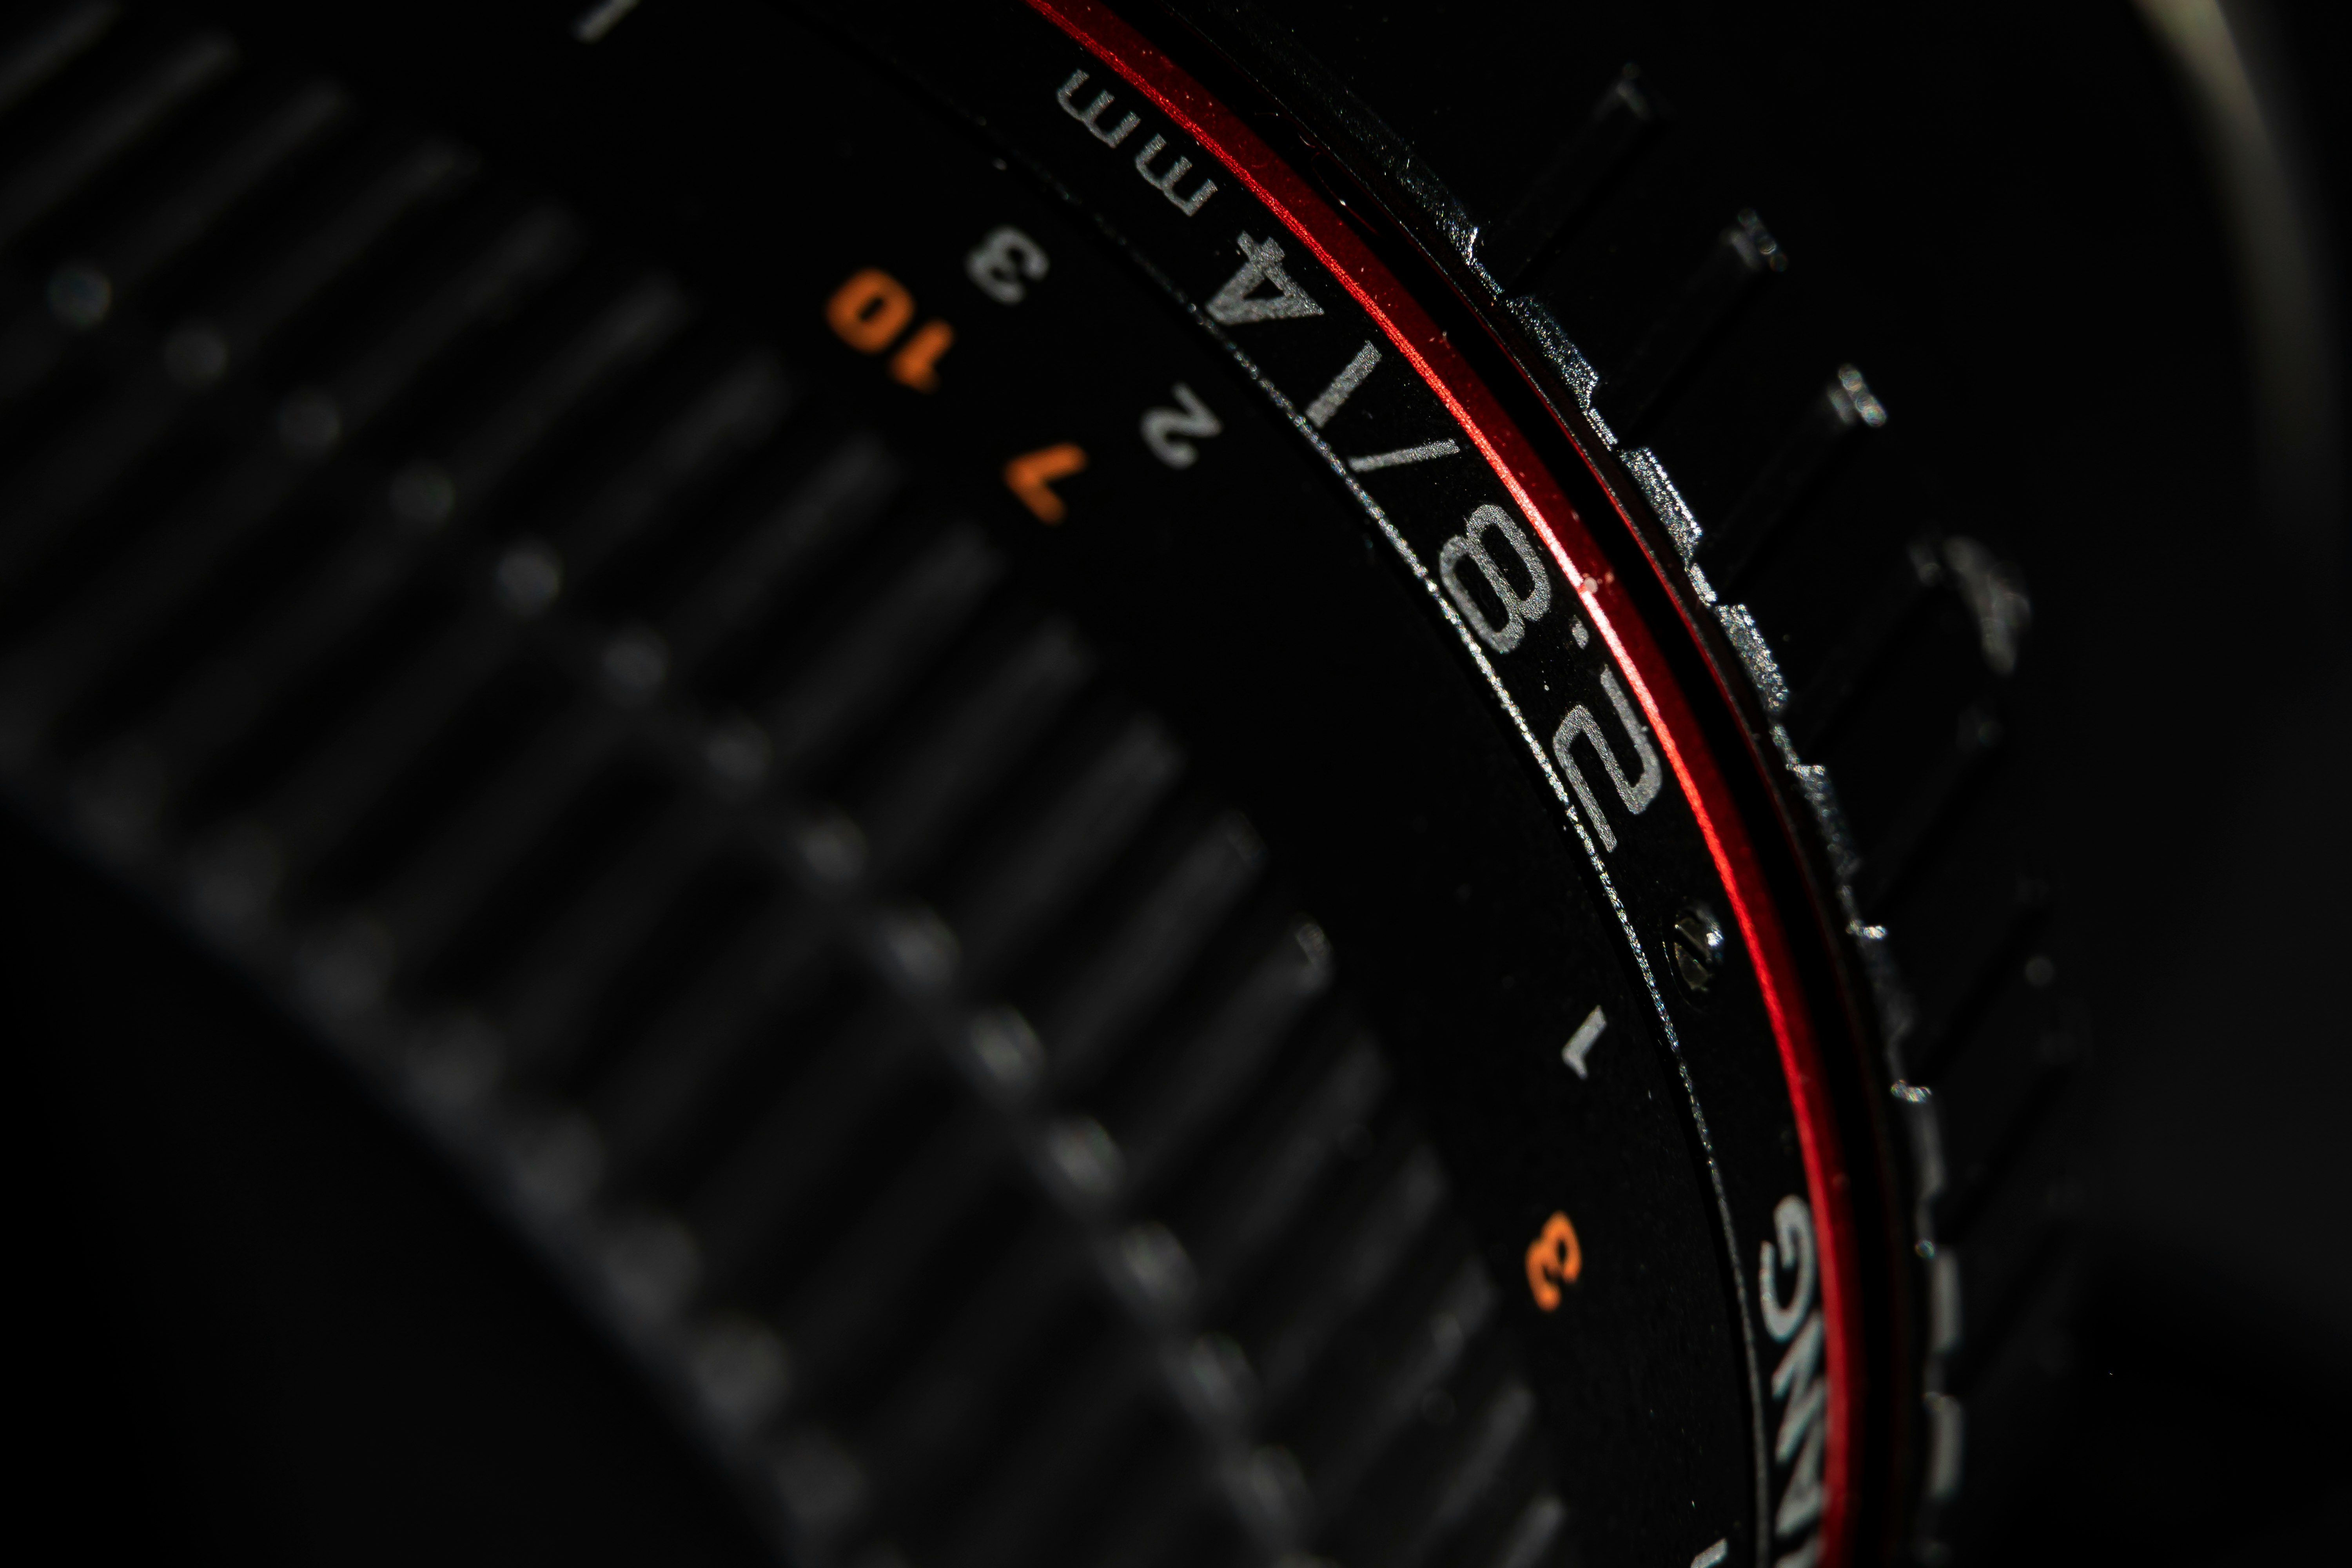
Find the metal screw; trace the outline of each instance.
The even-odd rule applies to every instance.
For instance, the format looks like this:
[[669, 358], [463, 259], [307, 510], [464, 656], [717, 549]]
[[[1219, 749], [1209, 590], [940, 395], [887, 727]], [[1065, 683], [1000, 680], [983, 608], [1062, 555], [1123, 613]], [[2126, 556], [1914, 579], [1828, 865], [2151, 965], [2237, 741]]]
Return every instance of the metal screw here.
[[1725, 938], [1718, 921], [1702, 904], [1686, 906], [1675, 919], [1667, 945], [1674, 969], [1685, 989], [1694, 995], [1705, 994], [1721, 969], [1724, 958]]

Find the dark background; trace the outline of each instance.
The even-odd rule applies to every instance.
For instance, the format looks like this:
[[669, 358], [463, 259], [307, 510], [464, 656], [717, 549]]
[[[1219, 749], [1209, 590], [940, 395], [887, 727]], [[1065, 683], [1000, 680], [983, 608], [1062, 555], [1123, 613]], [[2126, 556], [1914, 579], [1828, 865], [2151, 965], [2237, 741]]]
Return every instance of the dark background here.
[[[2014, 1560], [2226, 1563], [2328, 1559], [2352, 1502], [2352, 1444], [2338, 1414], [2352, 1393], [2352, 1052], [2337, 994], [2347, 963], [2352, 721], [2342, 519], [2330, 501], [2301, 512], [2262, 486], [2244, 342], [2210, 302], [2239, 287], [2210, 182], [2154, 53], [2122, 4], [2084, 7], [2077, 32], [2034, 32], [2031, 101], [1987, 98], [1980, 188], [1948, 194], [1949, 212], [1994, 234], [2032, 216], [2028, 195], [2001, 207], [2004, 158], [2046, 144], [2080, 182], [2020, 178], [2063, 236], [2024, 291], [1953, 300], [1955, 338], [2005, 313], [2044, 359], [1981, 368], [2051, 450], [1993, 454], [2048, 478], [2085, 521], [2058, 570], [2074, 585], [2103, 580], [2105, 611], [2059, 647], [2080, 728], [2067, 778], [2090, 827], [2070, 883], [2095, 1026], [2095, 1193], [2084, 1310], [2070, 1346], [2078, 1394], [2015, 1534]], [[36, 1458], [21, 1486], [26, 1523], [74, 1541], [187, 1555], [191, 1545], [257, 1560], [761, 1559], [726, 1492], [535, 1267], [336, 1066], [136, 907], [12, 823], [0, 839], [1, 953], [23, 1110], [10, 1142], [26, 1231], [16, 1272], [27, 1316], [9, 1373]], [[2323, 0], [2300, 0], [2252, 17], [2326, 230], [2352, 236], [2352, 121], [2336, 79], [2352, 56], [2352, 16]], [[2146, 49], [2128, 68], [2065, 50]], [[2103, 90], [2111, 77], [2142, 85], [2137, 100]]]
[[[2352, 868], [2352, 658], [2344, 609], [2347, 558], [2341, 491], [2249, 502], [2243, 478], [2256, 464], [2244, 415], [2203, 464], [2154, 464], [2139, 479], [2154, 492], [2185, 482], [2203, 491], [2130, 570], [2151, 592], [2144, 637], [2103, 649], [2107, 680], [2179, 681], [2177, 713], [2204, 710], [2175, 731], [2178, 763], [2156, 777], [2099, 781], [2086, 762], [2077, 788], [2109, 791], [2146, 855], [2131, 890], [2105, 908], [2095, 886], [2077, 912], [2107, 927], [2094, 1144], [2101, 1170], [2089, 1294], [2075, 1348], [2080, 1405], [2018, 1533], [2021, 1557], [2223, 1564], [2328, 1560], [2340, 1554], [2352, 1494], [2352, 1443], [2334, 1416], [2352, 1387], [2352, 1143], [2344, 1131], [2352, 1073], [2343, 990], [2351, 926], [2342, 900]], [[2276, 85], [2280, 121], [2296, 133], [2337, 312], [2322, 331], [2339, 375], [2347, 357], [2340, 280], [2352, 224], [2352, 121], [2339, 86], [2352, 50], [2352, 16], [2341, 6], [2305, 1], [2233, 13]], [[2199, 275], [2242, 278], [2215, 248], [2210, 184], [2199, 217]], [[2207, 352], [2242, 397], [2247, 371], [2242, 340]], [[2160, 289], [2126, 289], [2151, 307], [2142, 324], [2163, 321]], [[2345, 448], [2340, 391], [2327, 438], [2337, 464]], [[2166, 244], [2143, 231], [2154, 273], [2171, 270]], [[2200, 657], [2168, 669], [2168, 647], [2193, 642]], [[2129, 268], [2130, 237], [2119, 223], [2117, 270]], [[2095, 699], [2100, 682], [2080, 681], [2076, 699]]]

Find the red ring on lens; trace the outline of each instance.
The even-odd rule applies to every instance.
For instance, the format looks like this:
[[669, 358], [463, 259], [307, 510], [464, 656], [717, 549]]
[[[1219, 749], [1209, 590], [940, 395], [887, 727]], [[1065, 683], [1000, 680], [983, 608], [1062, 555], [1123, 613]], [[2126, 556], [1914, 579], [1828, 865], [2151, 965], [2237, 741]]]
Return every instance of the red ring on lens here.
[[1843, 1163], [1818, 1046], [1790, 948], [1751, 841], [1691, 708], [1582, 520], [1501, 405], [1398, 279], [1376, 258], [1322, 196], [1230, 110], [1097, 0], [1027, 0], [1032, 8], [1115, 70], [1229, 170], [1340, 282], [1448, 409], [1527, 518], [1537, 527], [1640, 702], [1707, 846], [1759, 984], [1789, 1088], [1823, 1268], [1821, 1286], [1831, 1392], [1824, 1457], [1821, 1562], [1836, 1568], [1848, 1558], [1853, 1506], [1851, 1468], [1862, 1393], [1854, 1237]]

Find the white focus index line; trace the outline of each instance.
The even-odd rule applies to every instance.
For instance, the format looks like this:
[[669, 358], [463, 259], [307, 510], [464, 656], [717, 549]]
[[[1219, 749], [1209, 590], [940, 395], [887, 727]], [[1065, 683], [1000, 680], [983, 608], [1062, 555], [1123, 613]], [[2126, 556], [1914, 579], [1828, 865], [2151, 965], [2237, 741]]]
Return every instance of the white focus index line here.
[[1562, 1060], [1581, 1079], [1589, 1077], [1586, 1058], [1606, 1028], [1607, 1021], [1602, 1007], [1597, 1004], [1580, 1024], [1562, 1050]]
[[1350, 472], [1360, 473], [1416, 463], [1441, 457], [1455, 455], [1459, 450], [1458, 445], [1451, 438], [1444, 438], [1413, 447], [1346, 459]]
[[1693, 1557], [1691, 1568], [1715, 1568], [1726, 1560], [1728, 1553], [1727, 1540], [1719, 1540]]

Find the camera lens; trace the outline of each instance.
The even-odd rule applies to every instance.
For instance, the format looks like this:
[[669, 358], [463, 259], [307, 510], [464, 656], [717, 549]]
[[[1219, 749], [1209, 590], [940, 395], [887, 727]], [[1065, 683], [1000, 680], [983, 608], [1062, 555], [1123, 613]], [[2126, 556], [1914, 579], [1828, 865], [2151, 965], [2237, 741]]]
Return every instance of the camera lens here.
[[2007, 524], [1944, 485], [1921, 352], [1873, 319], [1874, 281], [1799, 174], [1759, 184], [1706, 80], [1592, 47], [1507, 138], [1443, 44], [1423, 89], [1495, 155], [1438, 174], [1384, 118], [1412, 100], [1413, 30], [1286, 6], [597, 5], [308, 12], [71, 2], [13, 18], [0, 47], [0, 771], [16, 811], [272, 1003], [461, 1180], [629, 1364], [782, 1560], [811, 1564], [1197, 1561], [1492, 1565], [1943, 1561], [2001, 1506], [2001, 1464], [2058, 1380], [2032, 1335], [2065, 1297], [2079, 1058], [2035, 762], [2054, 721], [2032, 586]]

